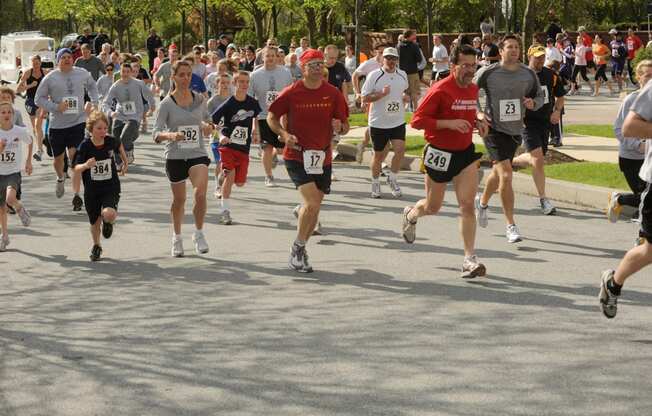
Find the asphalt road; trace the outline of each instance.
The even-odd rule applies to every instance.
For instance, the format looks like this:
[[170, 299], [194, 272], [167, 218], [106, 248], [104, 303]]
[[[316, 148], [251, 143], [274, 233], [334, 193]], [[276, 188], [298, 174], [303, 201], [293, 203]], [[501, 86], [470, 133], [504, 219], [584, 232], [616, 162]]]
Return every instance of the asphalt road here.
[[406, 245], [399, 234], [402, 207], [424, 194], [421, 174], [403, 174], [403, 200], [390, 198], [371, 200], [368, 169], [354, 165], [336, 165], [336, 172], [343, 180], [334, 184], [321, 216], [327, 235], [312, 239], [307, 247], [316, 273], [302, 276], [287, 269], [287, 261], [296, 226], [291, 210], [299, 198], [281, 165], [276, 172], [281, 188], [265, 189], [259, 161], [252, 162], [248, 185], [234, 192], [232, 226], [217, 225], [217, 202], [211, 198], [206, 233], [211, 252], [201, 257], [192, 252], [190, 205], [184, 230], [186, 258], [170, 258], [169, 191], [159, 148], [146, 137], [137, 142], [137, 163], [123, 180], [123, 192], [114, 237], [103, 242], [105, 259], [95, 264], [89, 261], [90, 238], [86, 215], [71, 212], [69, 188], [61, 201], [54, 198], [54, 176], [48, 164], [37, 165], [35, 175], [24, 180], [24, 201], [34, 216], [31, 228], [24, 228], [12, 217], [10, 251], [0, 254], [0, 415], [157, 415], [650, 415], [652, 383], [652, 282], [648, 270], [631, 280], [624, 290], [618, 316], [610, 322], [602, 316], [597, 303], [599, 272], [615, 265], [633, 242], [636, 227], [630, 223], [609, 224], [603, 214], [563, 206], [556, 217], [541, 217], [533, 198], [517, 197], [517, 221], [526, 240], [518, 245], [507, 244], [497, 198], [492, 200], [489, 228], [478, 230], [478, 256], [488, 267], [488, 277], [467, 282], [459, 278], [462, 255], [454, 196], [449, 191], [441, 215], [420, 220], [416, 244]]

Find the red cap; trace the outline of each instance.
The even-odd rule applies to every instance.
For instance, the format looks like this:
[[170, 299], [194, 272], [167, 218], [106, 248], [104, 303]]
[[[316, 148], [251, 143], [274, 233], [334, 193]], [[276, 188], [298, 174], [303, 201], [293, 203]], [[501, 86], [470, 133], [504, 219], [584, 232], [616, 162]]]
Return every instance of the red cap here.
[[174, 43], [173, 43], [169, 46], [168, 50], [176, 50], [177, 48], [176, 44]]
[[300, 62], [302, 66], [311, 61], [319, 60], [320, 61], [324, 61], [324, 54], [320, 51], [316, 49], [309, 49], [302, 53], [300, 60]]

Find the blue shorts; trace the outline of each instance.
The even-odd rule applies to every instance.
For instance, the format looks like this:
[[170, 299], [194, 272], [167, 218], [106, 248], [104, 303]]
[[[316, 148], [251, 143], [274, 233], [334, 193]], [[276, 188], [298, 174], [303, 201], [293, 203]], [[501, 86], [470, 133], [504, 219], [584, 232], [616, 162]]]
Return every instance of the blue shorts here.
[[221, 157], [219, 151], [219, 143], [217, 142], [212, 142], [211, 144], [211, 148], [214, 158], [215, 163], [219, 163], [221, 161]]

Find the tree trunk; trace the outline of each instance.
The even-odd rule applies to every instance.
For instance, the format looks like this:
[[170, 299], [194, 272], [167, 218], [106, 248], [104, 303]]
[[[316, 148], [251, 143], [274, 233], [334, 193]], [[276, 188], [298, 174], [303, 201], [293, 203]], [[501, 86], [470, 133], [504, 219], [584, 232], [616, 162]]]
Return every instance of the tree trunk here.
[[427, 56], [431, 56], [432, 52], [432, 37], [433, 33], [432, 28], [432, 19], [433, 9], [432, 0], [426, 0], [425, 6], [426, 8], [426, 24], [428, 37], [427, 44]]
[[359, 59], [361, 51], [362, 39], [363, 34], [361, 18], [363, 5], [363, 0], [356, 0], [355, 5], [355, 11], [354, 15], [355, 21], [355, 40], [354, 47], [356, 63], [359, 64]]
[[304, 7], [304, 11], [306, 16], [308, 33], [309, 41], [312, 47], [317, 47], [318, 40], [317, 35], [317, 29], [316, 14], [315, 10], [311, 7]]
[[261, 47], [265, 44], [264, 33], [264, 22], [265, 14], [262, 10], [258, 9], [253, 14], [254, 24], [256, 35], [257, 43], [257, 47]]
[[126, 30], [127, 44], [127, 48], [130, 54], [131, 53], [133, 52], [132, 46], [132, 42], [131, 35], [130, 25], [128, 25]]
[[272, 36], [275, 38], [279, 37], [278, 36], [278, 17], [279, 13], [275, 3], [271, 9], [271, 16]]
[[526, 54], [528, 49], [531, 44], [532, 38], [534, 31], [533, 13], [535, 5], [535, 0], [525, 0], [525, 4], [523, 22], [522, 49], [523, 61], [527, 63], [527, 58]]
[[184, 55], [185, 39], [185, 29], [186, 15], [185, 10], [181, 10], [181, 36], [179, 50], [179, 55], [182, 56]]
[[319, 16], [319, 33], [320, 37], [323, 41], [328, 42], [328, 19], [327, 21], [328, 13], [328, 8], [323, 7], [320, 11]]

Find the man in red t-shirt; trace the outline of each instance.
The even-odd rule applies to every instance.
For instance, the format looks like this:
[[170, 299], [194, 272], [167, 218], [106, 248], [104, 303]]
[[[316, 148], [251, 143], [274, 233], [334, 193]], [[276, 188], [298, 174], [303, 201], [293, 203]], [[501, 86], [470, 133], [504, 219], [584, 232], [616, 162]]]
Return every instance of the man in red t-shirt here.
[[476, 152], [471, 136], [475, 125], [483, 137], [488, 133], [487, 120], [477, 121], [478, 86], [472, 83], [477, 64], [475, 49], [467, 45], [452, 49], [450, 58], [452, 75], [432, 86], [414, 114], [411, 124], [413, 128], [425, 130], [425, 138], [428, 143], [424, 150], [423, 161], [427, 174], [425, 178], [426, 198], [418, 201], [414, 207], [408, 206], [404, 208], [402, 233], [406, 242], [413, 243], [416, 237], [416, 224], [419, 217], [438, 213], [442, 205], [448, 182], [453, 182], [460, 210], [461, 228], [465, 256], [462, 268], [462, 278], [471, 278], [486, 275], [486, 267], [478, 261], [474, 250], [476, 223], [474, 200], [478, 184], [478, 160], [482, 154]]
[[632, 62], [638, 50], [643, 46], [641, 40], [634, 32], [633, 28], [630, 27], [628, 30], [628, 35], [626, 39], [626, 44], [628, 55], [627, 59], [628, 69], [629, 76], [632, 84], [636, 85], [636, 82], [634, 78], [633, 73]]
[[[285, 88], [268, 110], [267, 122], [270, 128], [279, 135], [285, 146], [283, 155], [288, 173], [301, 195], [304, 202], [298, 211], [298, 235], [293, 245], [289, 262], [290, 268], [299, 272], [308, 273], [314, 271], [309, 264], [305, 246], [318, 221], [320, 208], [324, 195], [330, 193], [332, 154], [331, 141], [333, 133], [345, 134], [349, 131], [348, 116], [348, 106], [342, 93], [323, 79], [324, 53], [310, 48], [301, 55], [300, 62], [304, 78]], [[280, 120], [283, 115], [287, 118], [287, 129], [282, 125]]]
[[593, 47], [593, 38], [586, 32], [586, 28], [584, 26], [580, 26], [578, 29], [579, 34], [582, 38], [582, 42], [583, 46], [587, 47], [588, 49], [585, 56], [587, 63], [587, 69], [592, 70], [590, 71], [595, 71], [596, 67], [593, 58], [592, 45]]

